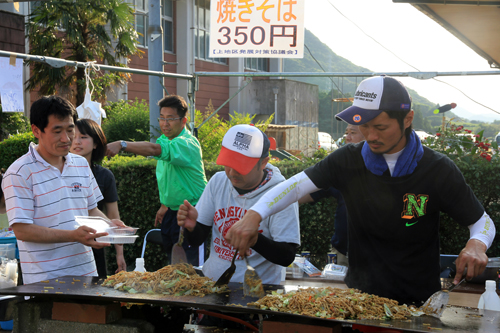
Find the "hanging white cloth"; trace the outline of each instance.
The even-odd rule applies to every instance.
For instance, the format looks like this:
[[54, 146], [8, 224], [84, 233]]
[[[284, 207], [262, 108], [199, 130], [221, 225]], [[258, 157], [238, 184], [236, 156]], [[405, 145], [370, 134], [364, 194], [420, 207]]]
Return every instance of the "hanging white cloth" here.
[[93, 63], [86, 63], [85, 66], [86, 90], [85, 94], [84, 101], [81, 105], [76, 108], [79, 118], [91, 119], [95, 121], [101, 126], [101, 119], [106, 117], [106, 113], [102, 108], [99, 102], [92, 101], [90, 88], [89, 87], [89, 83], [93, 85], [92, 81], [90, 77], [90, 67], [94, 68]]

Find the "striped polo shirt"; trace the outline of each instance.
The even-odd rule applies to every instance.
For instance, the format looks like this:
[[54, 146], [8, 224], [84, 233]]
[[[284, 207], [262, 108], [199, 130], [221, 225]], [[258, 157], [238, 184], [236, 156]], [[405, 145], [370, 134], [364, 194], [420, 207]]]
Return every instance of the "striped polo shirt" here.
[[[102, 196], [88, 163], [84, 157], [70, 153], [65, 156], [65, 161], [62, 173], [55, 167], [46, 162], [38, 153], [35, 144], [31, 142], [29, 152], [18, 159], [10, 166], [4, 176], [2, 185], [5, 196], [8, 217], [10, 226], [16, 223], [34, 224], [48, 228], [70, 230], [75, 230], [78, 226], [74, 218], [79, 215], [88, 216], [88, 210], [96, 207], [98, 201], [102, 200]], [[97, 276], [92, 248], [77, 242], [59, 243], [43, 243], [27, 242], [18, 240], [19, 252], [24, 283], [27, 284], [67, 275], [88, 276]]]

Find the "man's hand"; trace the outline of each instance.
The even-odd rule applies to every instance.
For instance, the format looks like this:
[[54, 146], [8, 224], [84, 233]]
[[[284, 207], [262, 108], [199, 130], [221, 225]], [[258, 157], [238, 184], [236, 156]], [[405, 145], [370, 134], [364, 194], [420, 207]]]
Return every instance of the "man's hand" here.
[[121, 149], [121, 142], [119, 141], [114, 141], [116, 142], [108, 143], [107, 146], [107, 150], [106, 155], [110, 157], [112, 157], [119, 153]]
[[456, 266], [457, 272], [454, 279], [453, 283], [456, 284], [462, 279], [464, 272], [465, 268], [467, 268], [467, 272], [466, 279], [469, 280], [483, 272], [488, 262], [488, 258], [485, 253], [487, 249], [486, 245], [482, 242], [476, 239], [470, 239], [467, 243], [465, 248], [460, 252], [459, 256], [456, 261]]
[[168, 207], [167, 207], [162, 204], [156, 215], [155, 220], [155, 225], [154, 223], [155, 228], [158, 224], [161, 228], [162, 221], [165, 214], [168, 210]]
[[115, 244], [116, 254], [117, 270], [116, 268], [115, 274], [121, 271], [126, 271], [126, 267], [127, 268], [123, 253], [123, 245], [121, 244]]
[[248, 210], [242, 219], [238, 221], [230, 228], [225, 237], [225, 240], [241, 253], [248, 255], [250, 254], [249, 249], [251, 247], [257, 242], [259, 225], [261, 221], [261, 216], [256, 212], [252, 210]]
[[110, 220], [114, 226], [121, 227], [128, 227], [119, 219], [112, 219]]
[[109, 235], [105, 232], [101, 233], [98, 233], [93, 229], [87, 226], [82, 226], [72, 232], [72, 236], [73, 240], [82, 244], [98, 249], [111, 245], [108, 243], [102, 243], [95, 241], [95, 237], [96, 238]]
[[184, 200], [184, 204], [180, 205], [177, 215], [178, 226], [183, 227], [186, 229], [190, 232], [192, 232], [196, 226], [198, 215], [196, 208], [191, 205], [187, 200]]

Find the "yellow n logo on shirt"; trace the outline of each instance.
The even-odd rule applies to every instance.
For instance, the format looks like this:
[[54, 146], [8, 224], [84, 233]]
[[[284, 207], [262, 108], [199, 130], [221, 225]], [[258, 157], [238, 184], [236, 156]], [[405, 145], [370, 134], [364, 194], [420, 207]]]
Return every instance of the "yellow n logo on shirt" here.
[[404, 194], [404, 209], [401, 215], [402, 219], [408, 219], [417, 218], [422, 216], [426, 214], [426, 207], [428, 200], [429, 196], [420, 194], [421, 195], [417, 195], [410, 193]]

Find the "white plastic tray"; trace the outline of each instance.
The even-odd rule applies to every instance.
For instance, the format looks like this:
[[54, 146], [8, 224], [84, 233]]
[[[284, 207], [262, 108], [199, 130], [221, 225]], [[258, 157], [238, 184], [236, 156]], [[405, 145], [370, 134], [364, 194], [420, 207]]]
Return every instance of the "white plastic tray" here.
[[329, 264], [327, 265], [326, 265], [321, 275], [324, 278], [330, 279], [338, 281], [344, 281], [345, 277], [347, 273], [348, 267], [341, 265]]
[[80, 226], [84, 225], [95, 229], [97, 233], [107, 232], [111, 236], [128, 236], [135, 235], [139, 228], [130, 227], [128, 226], [124, 227], [120, 227], [113, 225], [111, 221], [108, 220], [101, 217], [87, 216], [75, 216], [75, 220]]
[[96, 237], [96, 242], [104, 243], [119, 244], [131, 244], [135, 242], [135, 240], [139, 237], [136, 235], [128, 236], [108, 235], [109, 236], [105, 236], [97, 238]]

